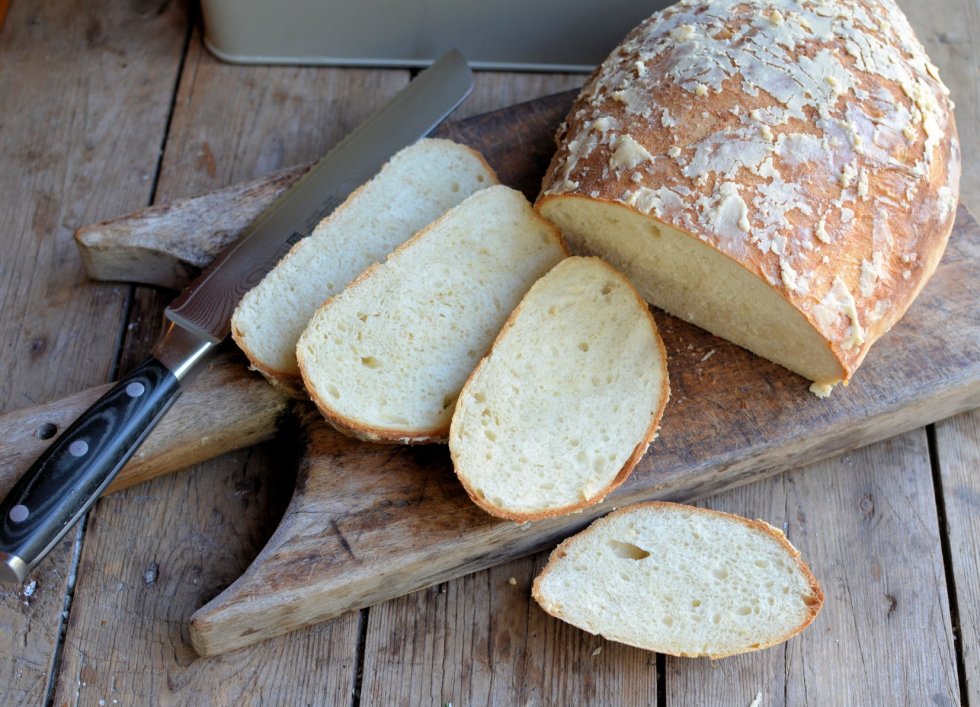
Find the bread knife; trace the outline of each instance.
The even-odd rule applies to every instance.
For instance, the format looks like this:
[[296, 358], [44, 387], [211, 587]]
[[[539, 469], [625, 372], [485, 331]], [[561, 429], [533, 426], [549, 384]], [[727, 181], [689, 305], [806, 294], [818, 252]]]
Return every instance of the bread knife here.
[[374, 175], [393, 154], [429, 133], [466, 98], [473, 86], [472, 74], [464, 57], [455, 49], [432, 64], [330, 151], [250, 225], [243, 235], [226, 249], [165, 310], [165, 330], [148, 360], [122, 379], [66, 429], [17, 481], [0, 505], [0, 581], [20, 583], [93, 504], [177, 398], [186, 379], [230, 332], [230, 320], [237, 303], [295, 243], [309, 234], [319, 221], [342, 203], [351, 192]]

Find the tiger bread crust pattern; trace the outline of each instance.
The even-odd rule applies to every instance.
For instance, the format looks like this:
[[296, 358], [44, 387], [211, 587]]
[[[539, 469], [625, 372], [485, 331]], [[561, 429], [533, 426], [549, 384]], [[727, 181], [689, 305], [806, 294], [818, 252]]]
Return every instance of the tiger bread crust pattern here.
[[589, 79], [559, 132], [558, 149], [545, 178], [537, 209], [560, 227], [572, 251], [598, 254], [626, 273], [649, 302], [815, 381], [810, 390], [824, 397], [835, 382], [848, 381], [874, 342], [901, 317], [938, 264], [953, 224], [958, 196], [960, 155], [949, 95], [902, 12], [891, 0], [683, 0], [637, 26]]
[[557, 265], [529, 290], [463, 388], [452, 419], [449, 444], [455, 472], [473, 501], [491, 515], [526, 522], [573, 512], [598, 502], [626, 480], [654, 437], [669, 395], [666, 353], [648, 306], [625, 277], [597, 258], [570, 257]]
[[707, 509], [664, 502], [650, 502], [625, 507], [599, 520], [558, 546], [533, 584], [532, 596], [547, 613], [586, 631], [622, 643], [675, 656], [719, 658], [773, 646], [801, 632], [817, 617], [825, 597], [816, 579], [783, 533], [765, 522]]
[[296, 352], [305, 388], [327, 420], [341, 431], [368, 441], [407, 443], [446, 442], [459, 391], [512, 312], [533, 283], [567, 255], [556, 228], [535, 214], [524, 195], [508, 187], [497, 185], [476, 192], [393, 251], [384, 262], [367, 269], [349, 287], [326, 302], [315, 314], [298, 341]]

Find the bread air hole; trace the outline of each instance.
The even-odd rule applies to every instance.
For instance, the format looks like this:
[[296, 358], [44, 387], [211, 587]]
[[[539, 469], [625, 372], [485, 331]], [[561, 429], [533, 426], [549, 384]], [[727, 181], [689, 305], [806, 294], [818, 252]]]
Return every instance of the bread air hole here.
[[589, 351], [589, 344], [586, 342], [580, 342], [578, 345], [578, 349], [581, 351], [585, 352]]
[[326, 387], [328, 394], [335, 399], [340, 399], [340, 392], [337, 387], [331, 384]]
[[360, 360], [362, 365], [368, 368], [376, 369], [381, 367], [381, 364], [379, 360], [372, 356], [363, 356]]
[[614, 540], [609, 540], [608, 543], [613, 552], [618, 558], [636, 560], [642, 560], [650, 556], [650, 553], [644, 550], [638, 546], [631, 543]]

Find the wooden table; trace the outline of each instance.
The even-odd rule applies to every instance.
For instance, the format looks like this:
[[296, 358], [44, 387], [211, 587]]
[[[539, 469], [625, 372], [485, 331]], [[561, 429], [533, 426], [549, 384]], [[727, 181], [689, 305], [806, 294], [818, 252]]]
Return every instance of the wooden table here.
[[[240, 574], [269, 537], [288, 501], [294, 472], [288, 448], [271, 442], [111, 495], [18, 587], [0, 587], [0, 704], [371, 704], [649, 704], [764, 705], [980, 704], [980, 411], [974, 411], [820, 463], [712, 497], [704, 505], [766, 520], [785, 529], [821, 581], [828, 597], [822, 614], [804, 635], [769, 650], [715, 662], [668, 658], [607, 642], [547, 618], [529, 598], [529, 586], [546, 555], [519, 560], [214, 659], [197, 659], [188, 643], [187, 617]], [[184, 3], [13, 1], [0, 35], [0, 208], [4, 247], [0, 257], [0, 411], [26, 407], [113, 379], [145, 356], [158, 331], [166, 291], [86, 281], [71, 236], [77, 226], [263, 174], [317, 157], [411, 78], [407, 70], [231, 66], [217, 61], [202, 48], [198, 25]], [[980, 8], [971, 0], [903, 1], [904, 6], [955, 97], [964, 157], [962, 200], [980, 213], [980, 172], [976, 160], [980, 111]], [[478, 73], [476, 90], [457, 118], [581, 85], [582, 75]]]

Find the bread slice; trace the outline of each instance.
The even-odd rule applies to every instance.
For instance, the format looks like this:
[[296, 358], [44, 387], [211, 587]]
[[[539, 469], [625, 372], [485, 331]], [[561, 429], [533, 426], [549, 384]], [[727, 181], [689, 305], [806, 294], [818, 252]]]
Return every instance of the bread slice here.
[[812, 622], [823, 604], [823, 594], [816, 580], [782, 532], [764, 522], [715, 511], [671, 503], [653, 502], [625, 507], [601, 519], [557, 547], [532, 587], [533, 597], [546, 612], [581, 629], [632, 646], [677, 656], [717, 658], [772, 646], [797, 634]]
[[394, 251], [384, 263], [368, 269], [350, 287], [326, 303], [312, 319], [298, 342], [297, 355], [305, 387], [325, 417], [337, 428], [362, 439], [409, 443], [445, 441], [458, 392], [530, 285], [566, 255], [556, 229], [536, 215], [522, 194], [505, 186], [494, 186], [474, 194]]
[[496, 175], [482, 157], [472, 149], [444, 139], [424, 139], [398, 152], [373, 179], [356, 190], [345, 202], [319, 224], [310, 236], [296, 244], [272, 271], [242, 299], [232, 318], [232, 337], [249, 358], [252, 367], [294, 395], [303, 394], [295, 352], [296, 344], [309, 319], [323, 302], [340, 291], [371, 264], [376, 263], [426, 225], [476, 191], [497, 183]]
[[599, 255], [626, 273], [649, 302], [813, 380], [812, 392], [826, 396], [835, 383], [849, 380], [874, 342], [899, 320], [937, 266], [955, 219], [960, 171], [960, 151], [949, 93], [901, 10], [892, 0], [842, 0], [833, 4], [774, 4], [767, 0], [727, 3], [693, 0], [659, 11], [630, 33], [589, 80], [568, 115], [538, 203], [540, 213], [560, 226], [572, 252]]
[[628, 477], [655, 434], [669, 394], [666, 353], [647, 305], [625, 277], [597, 258], [572, 257], [561, 262], [530, 289], [464, 387], [453, 415], [449, 443], [456, 474], [475, 503], [492, 515], [522, 521], [569, 513], [600, 501]]

